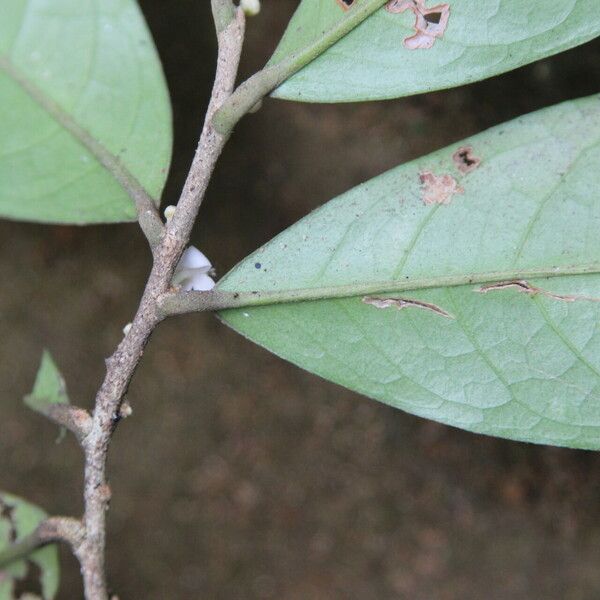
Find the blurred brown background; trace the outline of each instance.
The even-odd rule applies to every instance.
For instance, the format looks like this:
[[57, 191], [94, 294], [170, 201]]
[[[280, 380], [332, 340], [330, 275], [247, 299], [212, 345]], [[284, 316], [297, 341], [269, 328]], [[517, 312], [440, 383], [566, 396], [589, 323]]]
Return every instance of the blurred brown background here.
[[[225, 328], [208, 314], [178, 318], [162, 325], [153, 338], [130, 392], [135, 414], [119, 428], [111, 451], [110, 470], [114, 495], [110, 516], [109, 575], [121, 599], [273, 599], [550, 600], [591, 600], [600, 598], [600, 455], [485, 438], [414, 418], [322, 381], [268, 354]], [[389, 102], [335, 106], [301, 105], [268, 100], [260, 112], [243, 120], [220, 162], [192, 241], [213, 260], [221, 275], [252, 250], [320, 204], [388, 168], [523, 113], [570, 98], [594, 93], [600, 89], [600, 44], [598, 40], [571, 52], [486, 82], [461, 89]], [[81, 457], [73, 441], [55, 445], [56, 429], [22, 407], [21, 396], [30, 389], [42, 348], [48, 347], [63, 370], [74, 402], [89, 406], [103, 373], [103, 358], [111, 353], [133, 313], [150, 264], [145, 244], [134, 225], [77, 229], [1, 222], [0, 231], [0, 487], [35, 501], [52, 513], [80, 512]], [[141, 0], [162, 57], [174, 105], [176, 142], [173, 168], [163, 202], [174, 203], [193, 152], [213, 74], [215, 47], [207, 0]], [[298, 1], [264, 0], [262, 15], [250, 21], [242, 72], [246, 76], [263, 65]], [[81, 598], [78, 565], [63, 551], [64, 574], [61, 600]]]

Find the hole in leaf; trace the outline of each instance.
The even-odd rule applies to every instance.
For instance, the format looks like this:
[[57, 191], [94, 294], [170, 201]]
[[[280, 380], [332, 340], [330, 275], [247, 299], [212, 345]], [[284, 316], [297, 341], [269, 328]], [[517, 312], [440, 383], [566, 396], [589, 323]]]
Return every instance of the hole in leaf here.
[[442, 12], [434, 12], [432, 13], [426, 14], [425, 13], [424, 18], [427, 22], [435, 24], [439, 24], [441, 20], [442, 16]]
[[410, 50], [421, 49], [429, 49], [434, 45], [436, 38], [442, 38], [447, 27], [450, 14], [450, 4], [441, 4], [431, 8], [425, 6], [427, 0], [390, 0], [386, 6], [388, 12], [393, 13], [402, 13], [408, 10], [412, 11], [415, 16], [414, 30], [415, 34], [409, 37], [404, 40], [404, 46]]
[[473, 150], [471, 146], [463, 146], [458, 149], [452, 156], [455, 166], [461, 173], [466, 174], [478, 168], [482, 160], [473, 154]]

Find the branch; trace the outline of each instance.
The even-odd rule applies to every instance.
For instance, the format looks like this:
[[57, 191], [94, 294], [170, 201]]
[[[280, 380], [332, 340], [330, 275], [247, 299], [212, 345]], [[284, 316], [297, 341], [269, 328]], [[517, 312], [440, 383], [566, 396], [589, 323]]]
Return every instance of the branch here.
[[23, 559], [27, 557], [36, 550], [42, 547], [55, 542], [64, 542], [70, 545], [76, 552], [84, 536], [82, 523], [78, 520], [66, 517], [50, 517], [38, 525], [34, 532], [27, 536], [15, 542], [4, 550], [0, 551], [0, 569], [1, 569], [12, 563]]
[[85, 536], [76, 551], [81, 566], [86, 600], [108, 600], [105, 572], [106, 513], [110, 502], [111, 490], [106, 477], [106, 462], [108, 449], [114, 431], [123, 414], [123, 404], [128, 387], [151, 334], [163, 317], [158, 306], [158, 299], [168, 291], [175, 268], [187, 243], [214, 166], [228, 138], [214, 130], [211, 123], [213, 114], [231, 94], [237, 73], [244, 34], [244, 14], [237, 8], [231, 21], [226, 22], [226, 0], [213, 0], [219, 46], [217, 72], [203, 130], [191, 168], [175, 212], [154, 250], [154, 263], [132, 325], [112, 356], [106, 361], [107, 369], [103, 383], [97, 393], [90, 431], [85, 439], [84, 503], [85, 507], [84, 516]]
[[41, 413], [56, 424], [72, 432], [80, 443], [83, 444], [86, 437], [91, 430], [92, 423], [92, 419], [89, 413], [85, 410], [66, 403], [56, 403], [39, 410]]
[[164, 225], [156, 208], [153, 203], [148, 202], [146, 198], [136, 201], [136, 206], [139, 224], [152, 250], [157, 247], [164, 231]]
[[219, 34], [223, 32], [235, 18], [235, 8], [231, 0], [211, 0], [211, 6], [217, 34]]
[[346, 17], [337, 23], [314, 42], [307, 45], [280, 62], [266, 67], [254, 75], [240, 86], [223, 105], [214, 116], [213, 122], [215, 129], [225, 135], [229, 134], [241, 117], [251, 110], [260, 100], [305, 66], [314, 60], [329, 48], [355, 28], [385, 4], [389, 0], [366, 0], [348, 12]]
[[154, 329], [167, 314], [160, 302], [170, 294], [173, 273], [187, 244], [216, 162], [236, 122], [268, 92], [317, 56], [384, 4], [385, 0], [365, 0], [340, 23], [326, 33], [323, 38], [278, 64], [266, 69], [234, 91], [244, 35], [245, 21], [242, 10], [233, 6], [231, 0], [211, 0], [218, 40], [218, 60], [215, 81], [198, 146], [178, 203], [172, 217], [164, 228], [156, 222], [158, 215], [148, 208], [140, 213], [140, 222], [153, 246], [153, 266], [137, 311], [130, 328], [112, 356], [106, 362], [106, 375], [96, 396], [91, 425], [83, 444], [85, 453], [84, 496], [85, 510], [83, 520], [85, 535], [75, 550], [81, 566], [86, 600], [108, 600], [105, 572], [106, 513], [110, 502], [111, 491], [106, 478], [106, 458], [112, 435], [123, 413], [125, 395], [147, 343]]
[[[179, 201], [173, 216], [167, 227], [166, 235], [176, 239], [180, 243], [188, 240], [216, 162], [231, 132], [219, 132], [212, 125], [213, 116], [230, 97], [234, 88], [241, 52], [245, 28], [245, 17], [241, 9], [237, 9], [234, 17], [222, 31], [217, 30], [219, 47], [216, 77], [201, 137]], [[224, 5], [230, 4], [229, 0], [212, 0], [216, 20], [225, 12]]]

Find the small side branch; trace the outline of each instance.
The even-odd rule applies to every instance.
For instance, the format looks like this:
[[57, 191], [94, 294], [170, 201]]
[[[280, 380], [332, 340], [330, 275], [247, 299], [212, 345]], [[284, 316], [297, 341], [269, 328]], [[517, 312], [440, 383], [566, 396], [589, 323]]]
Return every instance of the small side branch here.
[[75, 552], [79, 548], [85, 536], [84, 524], [78, 519], [60, 516], [58, 517], [49, 517], [39, 525], [36, 531], [38, 536], [44, 543], [55, 542], [62, 542], [68, 544]]
[[214, 127], [217, 131], [226, 135], [230, 132], [241, 117], [249, 111], [265, 96], [305, 66], [310, 63], [384, 5], [389, 0], [365, 0], [348, 12], [346, 17], [334, 25], [315, 41], [302, 48], [282, 61], [268, 66], [251, 77], [243, 83], [239, 87], [216, 113], [213, 120]]
[[151, 249], [153, 250], [159, 245], [161, 237], [164, 232], [164, 224], [155, 206], [145, 195], [136, 202], [136, 206], [139, 224], [142, 231], [147, 239]]
[[62, 542], [66, 543], [76, 552], [84, 536], [83, 524], [78, 520], [66, 517], [50, 517], [41, 523], [34, 532], [20, 540], [17, 541], [4, 550], [0, 551], [0, 569], [14, 562], [27, 558], [31, 553], [40, 548], [49, 544], [57, 542]]
[[91, 430], [92, 424], [92, 419], [90, 415], [86, 410], [67, 404], [60, 403], [47, 406], [42, 412], [46, 417], [58, 425], [65, 428], [74, 434], [81, 445]]
[[223, 309], [244, 306], [245, 294], [239, 305], [237, 303], [240, 299], [240, 294], [233, 294], [226, 292], [215, 291], [206, 292], [186, 291], [170, 291], [162, 295], [158, 300], [158, 305], [163, 318], [197, 312], [204, 312], [215, 311]]

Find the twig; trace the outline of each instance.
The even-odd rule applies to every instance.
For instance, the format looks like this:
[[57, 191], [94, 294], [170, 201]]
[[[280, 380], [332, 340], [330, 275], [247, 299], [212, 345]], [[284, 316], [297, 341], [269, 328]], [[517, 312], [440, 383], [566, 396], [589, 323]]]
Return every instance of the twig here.
[[164, 226], [157, 209], [153, 203], [148, 202], [148, 198], [144, 197], [136, 201], [136, 206], [139, 225], [147, 239], [150, 246], [153, 252], [160, 242], [161, 237], [164, 231]]
[[216, 30], [218, 35], [224, 31], [235, 18], [235, 12], [236, 10], [231, 0], [220, 0], [216, 2], [212, 2], [212, 6], [213, 18]]
[[[244, 14], [240, 8], [236, 10], [234, 18], [227, 27], [218, 32], [219, 47], [216, 77], [210, 102], [206, 114], [204, 126], [191, 168], [186, 181], [174, 215], [167, 228], [166, 236], [173, 238], [176, 244], [187, 243], [216, 162], [233, 128], [224, 129], [219, 132], [213, 127], [212, 120], [215, 113], [231, 95], [234, 88], [240, 58], [245, 26]], [[231, 4], [230, 0], [212, 0], [213, 10], [218, 20], [226, 12], [223, 7]]]
[[234, 7], [232, 0], [211, 0], [218, 40], [218, 62], [214, 85], [199, 143], [186, 181], [174, 214], [166, 226], [157, 223], [157, 212], [138, 210], [140, 223], [153, 248], [154, 263], [138, 308], [130, 328], [114, 353], [106, 362], [107, 369], [103, 383], [97, 393], [90, 429], [81, 441], [85, 452], [83, 539], [74, 549], [81, 566], [86, 600], [108, 600], [105, 572], [105, 523], [111, 492], [106, 475], [106, 457], [111, 438], [117, 424], [123, 415], [122, 409], [127, 390], [150, 336], [157, 325], [166, 315], [161, 302], [169, 293], [173, 273], [186, 246], [216, 162], [236, 123], [247, 112], [269, 91], [312, 60], [384, 4], [385, 0], [364, 0], [342, 23], [326, 33], [322, 40], [303, 49], [289, 59], [265, 70], [234, 91], [244, 34], [245, 22], [242, 10]]
[[67, 542], [76, 553], [84, 535], [82, 523], [78, 520], [67, 517], [51, 517], [42, 522], [31, 534], [15, 542], [5, 549], [0, 552], [0, 569], [1, 569], [12, 563], [25, 558], [39, 548], [55, 542]]
[[359, 25], [367, 18], [385, 4], [389, 0], [365, 0], [354, 7], [346, 16], [325, 32], [314, 42], [303, 47], [280, 62], [269, 65], [241, 84], [216, 113], [214, 117], [214, 125], [216, 130], [225, 134], [231, 131], [240, 118], [253, 108], [259, 100], [268, 94], [286, 80], [316, 58]]
[[215, 131], [211, 123], [212, 115], [232, 91], [237, 72], [244, 34], [244, 16], [241, 10], [236, 10], [228, 24], [223, 22], [224, 8], [231, 0], [212, 0], [213, 10], [216, 18], [219, 47], [217, 72], [205, 123], [193, 163], [174, 215], [154, 252], [154, 264], [138, 309], [130, 329], [112, 356], [106, 361], [107, 369], [105, 378], [96, 396], [91, 429], [84, 441], [85, 459], [84, 494], [85, 511], [84, 515], [85, 537], [76, 552], [81, 565], [86, 600], [108, 600], [105, 577], [105, 517], [111, 494], [106, 475], [106, 459], [110, 440], [121, 415], [121, 407], [129, 384], [151, 334], [162, 318], [156, 300], [168, 290], [177, 263], [186, 245], [211, 174], [228, 136]]
[[84, 409], [67, 404], [59, 403], [52, 404], [41, 410], [42, 414], [58, 425], [65, 428], [73, 433], [79, 442], [83, 445], [84, 440], [91, 430], [92, 422], [90, 414]]

